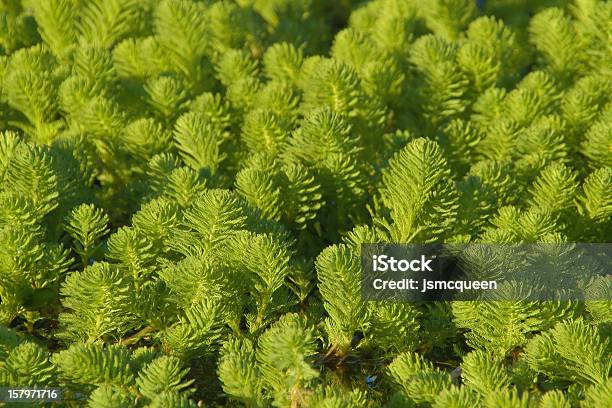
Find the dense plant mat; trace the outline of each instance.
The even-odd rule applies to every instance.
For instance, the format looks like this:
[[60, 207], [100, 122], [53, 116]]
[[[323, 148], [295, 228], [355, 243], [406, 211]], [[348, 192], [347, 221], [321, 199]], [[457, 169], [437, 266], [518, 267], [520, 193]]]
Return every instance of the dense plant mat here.
[[247, 406], [252, 407], [612, 407], [611, 352], [612, 309], [610, 302], [363, 302], [360, 295], [360, 244], [368, 242], [429, 243], [610, 242], [612, 233], [612, 3], [603, 1], [333, 0], [247, 0], [225, 1], [155, 0], [1, 0], [0, 17], [0, 388], [59, 387], [64, 406], [125, 407]]

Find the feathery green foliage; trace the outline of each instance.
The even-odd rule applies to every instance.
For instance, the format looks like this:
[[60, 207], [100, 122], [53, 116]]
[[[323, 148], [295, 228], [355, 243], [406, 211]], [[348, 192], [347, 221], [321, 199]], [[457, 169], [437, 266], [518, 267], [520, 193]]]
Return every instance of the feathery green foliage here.
[[[600, 0], [473, 1], [467, 0], [0, 0], [0, 387], [60, 387], [66, 407], [188, 407], [205, 406], [288, 407], [491, 407], [612, 407], [611, 302], [510, 301], [503, 296], [518, 288], [508, 286], [488, 301], [424, 302], [365, 302], [360, 293], [360, 250], [363, 243], [534, 243], [611, 242], [612, 231], [612, 3]], [[465, 254], [492, 277], [500, 273], [497, 254], [476, 250]], [[608, 279], [585, 283], [591, 293], [612, 294]], [[561, 263], [565, 254], [551, 252]]]

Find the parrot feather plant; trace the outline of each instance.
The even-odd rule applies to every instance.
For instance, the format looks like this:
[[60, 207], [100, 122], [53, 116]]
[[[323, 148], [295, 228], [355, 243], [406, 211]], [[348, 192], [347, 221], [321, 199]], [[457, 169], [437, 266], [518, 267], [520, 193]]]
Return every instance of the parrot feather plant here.
[[[12, 389], [51, 387], [62, 390], [62, 400], [52, 406], [125, 407], [479, 407], [600, 408], [612, 406], [612, 309], [609, 301], [374, 302], [361, 299], [360, 245], [364, 243], [594, 243], [612, 240], [612, 3], [601, 0], [472, 1], [466, 0], [0, 0], [0, 387]], [[486, 253], [473, 253], [475, 261], [486, 263]], [[592, 289], [610, 294], [610, 285]]]

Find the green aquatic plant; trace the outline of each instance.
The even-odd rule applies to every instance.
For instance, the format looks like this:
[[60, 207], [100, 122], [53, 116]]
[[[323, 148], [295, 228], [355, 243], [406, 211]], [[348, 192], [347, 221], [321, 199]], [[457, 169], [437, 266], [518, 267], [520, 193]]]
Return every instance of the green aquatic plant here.
[[[612, 233], [612, 3], [599, 0], [552, 1], [384, 0], [0, 0], [0, 388], [55, 387], [62, 390], [62, 406], [119, 407], [245, 406], [250, 407], [612, 407], [612, 310], [608, 301], [369, 302], [361, 299], [360, 248], [362, 243], [521, 243], [610, 242]], [[588, 290], [611, 293], [605, 282]]]

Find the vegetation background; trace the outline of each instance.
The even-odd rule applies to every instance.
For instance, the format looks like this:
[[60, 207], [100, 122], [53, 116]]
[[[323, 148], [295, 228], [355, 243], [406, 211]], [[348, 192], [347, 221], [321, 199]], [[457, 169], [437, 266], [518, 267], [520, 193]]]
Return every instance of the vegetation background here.
[[[609, 302], [523, 302], [500, 299], [493, 302], [374, 303], [360, 300], [359, 249], [363, 242], [461, 242], [524, 243], [611, 242], [612, 233], [612, 3], [604, 1], [332, 0], [0, 0], [0, 387], [61, 387], [65, 406], [118, 407], [266, 406], [289, 407], [612, 407], [611, 352], [612, 309]], [[589, 281], [586, 290], [610, 297], [610, 280]], [[473, 259], [494, 269], [495, 261], [482, 252]], [[563, 259], [562, 247], [549, 256]]]

